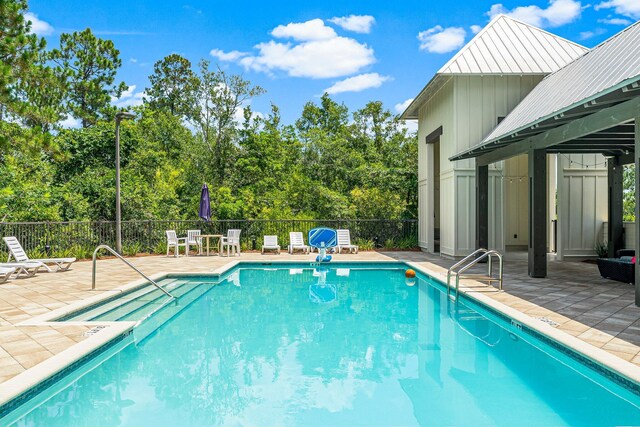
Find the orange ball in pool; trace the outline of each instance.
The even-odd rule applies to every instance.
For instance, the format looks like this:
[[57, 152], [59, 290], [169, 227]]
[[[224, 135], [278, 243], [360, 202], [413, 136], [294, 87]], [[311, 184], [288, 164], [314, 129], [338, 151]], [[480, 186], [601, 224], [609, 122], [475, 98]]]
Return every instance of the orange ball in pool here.
[[416, 276], [416, 272], [414, 270], [410, 269], [408, 269], [407, 271], [406, 269], [405, 276], [407, 278], [415, 278]]

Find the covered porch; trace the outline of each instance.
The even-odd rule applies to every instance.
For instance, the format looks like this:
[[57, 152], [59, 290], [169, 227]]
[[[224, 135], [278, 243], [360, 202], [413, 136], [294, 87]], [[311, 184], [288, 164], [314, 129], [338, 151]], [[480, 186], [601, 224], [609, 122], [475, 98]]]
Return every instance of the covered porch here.
[[[637, 60], [640, 49], [640, 25], [635, 24], [544, 79], [481, 143], [450, 158], [451, 161], [474, 158], [476, 163], [476, 247], [488, 247], [488, 167], [493, 163], [524, 154], [528, 155], [529, 229], [527, 272], [530, 278], [545, 278], [549, 274], [548, 261], [548, 222], [547, 205], [549, 198], [547, 180], [547, 154], [601, 154], [607, 158], [608, 184], [608, 224], [607, 243], [610, 257], [623, 246], [623, 164], [634, 164], [640, 171], [640, 127], [636, 126], [640, 119], [640, 64]], [[637, 254], [640, 240], [640, 193], [635, 193], [635, 249]], [[640, 307], [640, 272], [636, 259], [634, 304]], [[636, 174], [635, 187], [639, 188], [640, 174]], [[618, 287], [617, 282], [610, 282], [611, 287]]]

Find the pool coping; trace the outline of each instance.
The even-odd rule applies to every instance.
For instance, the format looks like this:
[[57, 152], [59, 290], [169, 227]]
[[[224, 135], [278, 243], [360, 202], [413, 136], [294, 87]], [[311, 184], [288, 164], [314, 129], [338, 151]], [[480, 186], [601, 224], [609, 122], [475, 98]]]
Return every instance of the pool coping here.
[[[73, 325], [94, 326], [95, 332], [91, 333], [87, 338], [31, 368], [0, 384], [0, 413], [8, 413], [41, 391], [40, 386], [46, 385], [60, 373], [76, 365], [116, 340], [130, 335], [137, 322], [129, 321], [79, 321], [57, 320], [123, 294], [132, 292], [147, 285], [148, 281], [144, 279], [138, 279], [111, 290], [96, 290], [99, 294], [18, 323], [16, 326], [36, 326]], [[463, 280], [460, 285], [460, 293], [471, 300], [485, 307], [517, 322], [545, 337], [600, 365], [611, 374], [630, 381], [626, 387], [633, 386], [637, 395], [640, 388], [640, 367], [635, 365], [582, 340], [491, 298], [473, 288], [485, 284], [474, 280]], [[398, 260], [360, 260], [356, 261], [336, 260], [330, 264], [404, 264], [429, 277], [438, 281], [446, 288], [446, 275], [436, 270], [442, 268], [434, 264], [427, 262], [422, 263]], [[176, 274], [182, 277], [197, 276], [220, 276], [243, 264], [266, 264], [265, 262], [248, 260], [233, 260], [209, 272], [158, 272], [149, 276], [155, 282]], [[311, 261], [269, 260], [268, 264], [312, 264], [316, 267], [318, 263]], [[12, 406], [8, 410], [4, 410], [8, 405]], [[425, 264], [435, 269], [430, 269]]]

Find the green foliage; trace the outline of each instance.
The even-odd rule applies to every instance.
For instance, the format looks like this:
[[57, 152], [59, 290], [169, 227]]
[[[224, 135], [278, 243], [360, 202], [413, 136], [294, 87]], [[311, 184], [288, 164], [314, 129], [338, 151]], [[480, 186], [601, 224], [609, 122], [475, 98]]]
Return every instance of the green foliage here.
[[68, 85], [66, 100], [67, 105], [73, 117], [81, 120], [84, 128], [94, 124], [111, 109], [109, 105], [112, 96], [118, 98], [127, 87], [125, 83], [114, 84], [117, 70], [121, 65], [118, 51], [111, 40], [104, 40], [96, 37], [89, 28], [79, 32], [63, 33], [60, 38], [60, 48], [51, 51], [49, 57], [57, 66], [58, 75], [65, 79]]
[[[249, 106], [251, 100], [265, 92], [240, 76], [223, 71], [202, 59], [195, 71], [188, 60], [174, 53], [156, 62], [143, 105], [136, 108], [136, 119], [122, 122], [120, 130], [121, 200], [123, 220], [196, 219], [202, 183], [209, 183], [213, 219], [282, 219], [415, 218], [417, 214], [417, 140], [381, 102], [370, 102], [354, 113], [325, 93], [318, 102], [307, 102], [295, 124], [283, 124], [278, 106], [273, 105], [267, 115], [255, 114]], [[115, 212], [115, 109], [110, 98], [120, 96], [126, 85], [115, 81], [121, 61], [113, 42], [96, 37], [89, 29], [60, 36], [60, 47], [46, 52], [44, 40], [30, 32], [30, 23], [23, 18], [28, 6], [25, 0], [0, 1], [0, 221], [114, 220]], [[56, 124], [69, 115], [83, 121], [81, 129], [60, 129]], [[82, 254], [89, 245], [80, 240], [75, 250]], [[373, 246], [371, 242], [362, 242], [363, 247]]]
[[606, 243], [600, 242], [596, 242], [594, 248], [598, 257], [603, 258], [609, 257], [608, 256], [608, 246]]
[[[51, 78], [51, 70], [43, 63], [43, 54], [46, 42], [31, 32], [31, 22], [25, 19], [24, 14], [27, 10], [27, 0], [0, 0], [0, 153], [7, 147], [20, 146], [24, 151], [48, 148], [51, 139], [47, 131], [52, 122], [56, 120], [57, 109], [48, 108], [56, 102], [56, 84]], [[43, 93], [51, 87], [52, 96], [43, 104]]]
[[623, 173], [623, 221], [635, 221], [635, 165], [625, 165]]
[[154, 72], [149, 78], [151, 85], [146, 91], [146, 101], [153, 110], [167, 112], [173, 115], [182, 117], [187, 114], [189, 106], [187, 99], [184, 94], [191, 90], [193, 85], [197, 84], [197, 78], [191, 69], [191, 62], [177, 54], [172, 54], [154, 63]]

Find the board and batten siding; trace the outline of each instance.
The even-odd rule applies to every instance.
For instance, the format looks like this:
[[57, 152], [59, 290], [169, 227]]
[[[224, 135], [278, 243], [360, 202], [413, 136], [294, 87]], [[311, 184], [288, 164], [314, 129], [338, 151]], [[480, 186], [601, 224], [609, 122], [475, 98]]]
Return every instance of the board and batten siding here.
[[601, 154], [565, 155], [560, 154], [558, 158], [558, 259], [567, 256], [594, 256], [596, 242], [602, 242], [604, 237], [602, 231], [603, 223], [607, 221], [608, 211], [608, 187], [606, 161]]
[[[442, 149], [444, 159], [480, 143], [497, 125], [499, 117], [504, 117], [543, 79], [542, 75], [516, 76], [492, 76], [460, 75], [452, 78], [454, 89], [455, 140], [453, 144]], [[528, 199], [525, 192], [524, 197], [516, 197], [520, 190], [513, 194], [505, 194], [509, 189], [506, 183], [505, 164], [510, 164], [512, 159], [489, 166], [489, 247], [504, 251], [505, 245], [514, 244], [526, 244], [526, 230], [523, 234], [519, 218], [514, 219], [509, 216], [520, 216], [526, 209]], [[475, 250], [475, 162], [472, 158], [452, 163], [455, 187], [450, 195], [455, 201], [455, 246], [443, 253], [454, 256], [464, 256]], [[517, 242], [507, 240], [509, 233], [518, 235]], [[517, 229], [515, 233], [507, 225], [516, 223]], [[514, 169], [520, 169], [521, 161], [516, 160]], [[524, 172], [520, 170], [512, 174], [519, 177]], [[443, 197], [447, 197], [447, 193], [443, 192]], [[515, 209], [510, 208], [515, 202]]]
[[[419, 246], [425, 250], [434, 251], [434, 226], [439, 223], [441, 240], [440, 246], [447, 245], [453, 247], [452, 238], [454, 231], [452, 225], [448, 218], [453, 211], [453, 201], [446, 203], [449, 199], [443, 201], [442, 194], [452, 190], [452, 186], [445, 182], [447, 173], [453, 169], [447, 159], [443, 160], [442, 150], [436, 150], [433, 144], [426, 145], [425, 137], [442, 125], [443, 133], [440, 137], [439, 148], [453, 144], [455, 132], [453, 120], [453, 84], [449, 81], [422, 106], [419, 111], [418, 152], [418, 193], [419, 215]], [[439, 211], [446, 214], [434, 219], [434, 196], [436, 192], [434, 185], [434, 163], [436, 154], [438, 154], [439, 162], [440, 187], [438, 192], [440, 196]]]

